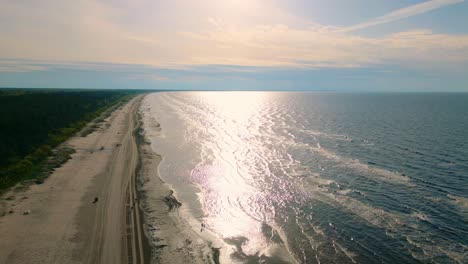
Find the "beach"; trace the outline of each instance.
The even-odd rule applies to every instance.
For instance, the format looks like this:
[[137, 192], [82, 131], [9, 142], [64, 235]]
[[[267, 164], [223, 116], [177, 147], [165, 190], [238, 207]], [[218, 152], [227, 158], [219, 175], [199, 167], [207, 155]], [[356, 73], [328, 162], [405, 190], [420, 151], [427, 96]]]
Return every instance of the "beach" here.
[[39, 185], [33, 184], [27, 187], [19, 185], [1, 196], [1, 208], [6, 214], [0, 218], [0, 263], [142, 263], [149, 257], [142, 226], [142, 217], [136, 197], [135, 176], [138, 161], [137, 148], [134, 133], [139, 121], [136, 118], [139, 104], [143, 96], [138, 96], [111, 114], [98, 130], [85, 137], [73, 137], [66, 143], [77, 150], [71, 159], [62, 166], [56, 169], [44, 183]]
[[164, 182], [160, 177], [158, 167], [162, 159], [155, 149], [152, 145], [147, 132], [151, 132], [151, 136], [157, 136], [161, 131], [160, 123], [149, 115], [141, 113], [138, 118], [141, 120], [141, 127], [137, 137], [139, 149], [140, 164], [137, 175], [137, 182], [139, 194], [141, 197], [141, 205], [145, 215], [145, 222], [144, 226], [146, 235], [149, 239], [149, 245], [151, 248], [151, 256], [150, 263], [218, 263], [227, 258], [226, 253], [223, 249], [224, 243], [215, 235], [205, 228], [201, 227], [201, 223], [196, 221], [190, 216], [184, 215], [183, 210], [188, 207], [186, 204], [182, 205], [176, 197], [177, 195], [171, 188], [171, 186]]
[[[206, 231], [203, 237], [178, 216], [177, 209], [180, 205], [172, 191], [158, 176], [158, 167], [161, 157], [152, 151], [149, 142], [145, 137], [142, 125], [142, 116], [139, 112], [140, 104], [144, 96], [138, 96], [122, 107], [114, 111], [96, 131], [84, 137], [76, 136], [65, 142], [76, 150], [71, 159], [55, 170], [43, 184], [20, 184], [2, 195], [0, 207], [0, 232], [2, 236], [0, 243], [0, 263], [184, 263], [219, 263], [220, 250], [211, 241]], [[150, 218], [150, 224], [146, 224], [145, 218]], [[150, 241], [145, 234], [149, 234]]]

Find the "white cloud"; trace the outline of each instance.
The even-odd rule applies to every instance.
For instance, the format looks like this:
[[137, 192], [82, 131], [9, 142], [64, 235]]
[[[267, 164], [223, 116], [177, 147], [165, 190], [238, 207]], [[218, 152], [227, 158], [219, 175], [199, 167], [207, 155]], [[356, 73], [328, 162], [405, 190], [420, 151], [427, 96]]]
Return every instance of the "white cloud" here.
[[[40, 5], [33, 1], [0, 1], [2, 22], [0, 26], [0, 58], [52, 61], [119, 63], [128, 64], [143, 64], [169, 68], [199, 65], [228, 65], [278, 67], [358, 67], [372, 64], [399, 63], [408, 67], [423, 65], [442, 67], [468, 62], [468, 35], [455, 35], [435, 34], [428, 30], [413, 30], [376, 38], [355, 36], [348, 32], [341, 32], [335, 28], [301, 21], [261, 1], [231, 0], [225, 6], [216, 0], [197, 1], [193, 0], [155, 1], [142, 0], [129, 2], [124, 6], [109, 6], [96, 1], [86, 0], [65, 1], [61, 0], [42, 0]], [[390, 21], [460, 1], [456, 0], [432, 1], [390, 13], [375, 21]]]
[[387, 23], [411, 17], [417, 15], [425, 13], [445, 6], [460, 3], [465, 1], [463, 0], [429, 0], [431, 1], [424, 2], [396, 10], [366, 22], [355, 25], [341, 29], [341, 31], [348, 32], [362, 29], [373, 26]]

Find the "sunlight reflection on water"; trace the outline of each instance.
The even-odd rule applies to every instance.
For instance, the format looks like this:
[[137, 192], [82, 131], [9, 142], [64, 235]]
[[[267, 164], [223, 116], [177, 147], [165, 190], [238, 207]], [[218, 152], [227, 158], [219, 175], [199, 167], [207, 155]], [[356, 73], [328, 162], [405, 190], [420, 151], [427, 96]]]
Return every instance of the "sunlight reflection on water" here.
[[[456, 164], [461, 155], [446, 156], [454, 165], [441, 168], [424, 169], [432, 164], [437, 164], [437, 153], [427, 153], [427, 163], [413, 167], [401, 165], [410, 161], [415, 164], [422, 162], [409, 152], [401, 152], [402, 147], [427, 152], [425, 145], [417, 141], [421, 137], [399, 131], [406, 126], [412, 129], [415, 120], [403, 121], [407, 116], [387, 117], [402, 102], [402, 98], [367, 96], [302, 93], [241, 92], [191, 92], [187, 93], [159, 93], [147, 97], [146, 103], [149, 113], [161, 123], [161, 135], [150, 138], [163, 158], [159, 168], [162, 178], [176, 190], [177, 197], [185, 204], [181, 208], [222, 238], [228, 245], [233, 260], [242, 263], [277, 263], [292, 258], [301, 263], [376, 263], [417, 263], [431, 260], [435, 256], [442, 262], [452, 260], [462, 263], [466, 260], [468, 249], [460, 209], [453, 207], [453, 197], [460, 201], [463, 192], [458, 186], [464, 186], [463, 178], [451, 176], [467, 169]], [[420, 107], [409, 100], [405, 107], [417, 107], [411, 111], [420, 113], [423, 128], [426, 108], [432, 105], [422, 100]], [[445, 122], [453, 115], [449, 106], [449, 115], [437, 117], [441, 112], [429, 114], [431, 120], [436, 117]], [[453, 130], [463, 131], [463, 122], [452, 122]], [[443, 228], [457, 232], [444, 232], [433, 226], [443, 222]], [[438, 195], [436, 204], [428, 204], [428, 197]], [[381, 126], [381, 122], [391, 123], [393, 119], [399, 121], [392, 126]], [[454, 181], [449, 189], [444, 187], [445, 181]], [[454, 141], [453, 149], [463, 145]], [[375, 101], [378, 107], [368, 106]], [[427, 137], [434, 137], [430, 130]]]
[[261, 191], [252, 184], [254, 177], [250, 172], [250, 168], [258, 161], [243, 154], [250, 152], [258, 153], [260, 151], [247, 139], [248, 135], [254, 134], [252, 129], [258, 129], [259, 125], [254, 118], [262, 112], [268, 94], [255, 92], [226, 92], [224, 93], [202, 93], [196, 94], [211, 112], [217, 113], [209, 116], [210, 120], [204, 120], [211, 125], [210, 145], [215, 145], [218, 152], [210, 159], [200, 163], [191, 171], [191, 177], [203, 191], [201, 199], [204, 209], [209, 212], [206, 221], [208, 227], [227, 238], [242, 237], [249, 238], [243, 244], [244, 252], [248, 254], [254, 254], [267, 245], [261, 231], [262, 220], [254, 218], [247, 213], [260, 206], [255, 204], [255, 198]]

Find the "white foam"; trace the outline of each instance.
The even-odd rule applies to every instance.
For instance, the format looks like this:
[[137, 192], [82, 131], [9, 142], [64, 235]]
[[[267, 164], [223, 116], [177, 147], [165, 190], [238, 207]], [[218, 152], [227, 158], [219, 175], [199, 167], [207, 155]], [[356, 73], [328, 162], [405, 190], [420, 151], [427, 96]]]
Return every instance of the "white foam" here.
[[338, 193], [342, 195], [347, 195], [353, 192], [353, 190], [349, 189], [341, 189], [343, 190], [339, 190]]
[[451, 200], [448, 200], [448, 203], [456, 209], [461, 217], [468, 221], [468, 199], [463, 197], [462, 197], [449, 194], [446, 196]]
[[348, 158], [340, 156], [333, 152], [323, 148], [309, 147], [309, 151], [310, 150], [318, 154], [334, 161], [338, 162], [338, 165], [358, 171], [364, 173], [365, 176], [372, 177], [372, 179], [377, 179], [388, 182], [401, 184], [408, 185], [414, 185], [410, 182], [410, 178], [397, 172], [390, 171], [365, 164], [361, 163], [359, 160], [355, 159]]
[[458, 206], [460, 208], [465, 211], [468, 211], [468, 198], [457, 196], [449, 194], [447, 194], [447, 197], [451, 199], [453, 203], [454, 204]]
[[410, 216], [416, 219], [418, 219], [422, 221], [426, 221], [429, 222], [430, 220], [428, 216], [421, 212], [414, 212], [410, 214]]
[[352, 138], [349, 137], [345, 135], [336, 134], [326, 133], [319, 131], [315, 130], [299, 129], [295, 129], [299, 132], [310, 136], [317, 137], [327, 138], [336, 140], [341, 141], [352, 141]]
[[358, 256], [357, 254], [342, 246], [338, 243], [334, 242], [334, 244], [336, 244], [339, 248], [353, 263], [358, 263], [353, 259]]

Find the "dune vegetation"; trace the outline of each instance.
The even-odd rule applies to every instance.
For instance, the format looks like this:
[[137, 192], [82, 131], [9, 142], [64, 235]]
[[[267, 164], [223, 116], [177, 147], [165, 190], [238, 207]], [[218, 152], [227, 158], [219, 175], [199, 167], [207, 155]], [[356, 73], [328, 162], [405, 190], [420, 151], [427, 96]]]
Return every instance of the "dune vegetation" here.
[[40, 184], [53, 168], [58, 166], [69, 158], [74, 149], [65, 147], [57, 148], [62, 143], [82, 129], [91, 121], [97, 118], [108, 109], [130, 99], [139, 91], [105, 90], [34, 90], [6, 89], [0, 91], [0, 191], [8, 188], [19, 182], [27, 180], [34, 180]]

